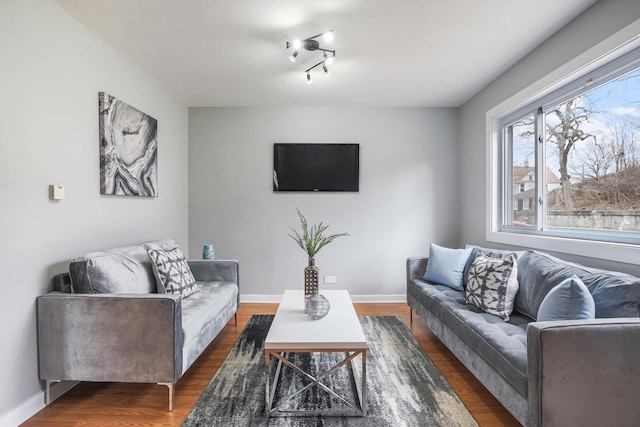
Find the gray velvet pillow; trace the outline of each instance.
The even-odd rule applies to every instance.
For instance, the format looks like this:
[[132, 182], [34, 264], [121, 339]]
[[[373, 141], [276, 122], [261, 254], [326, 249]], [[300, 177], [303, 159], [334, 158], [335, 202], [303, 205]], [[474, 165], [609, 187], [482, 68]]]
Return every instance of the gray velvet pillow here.
[[515, 310], [531, 318], [536, 319], [539, 308], [544, 298], [552, 288], [574, 275], [580, 278], [589, 290], [595, 302], [596, 318], [640, 317], [640, 278], [628, 274], [586, 267], [582, 265], [561, 260], [543, 252], [533, 251], [526, 251], [518, 260], [519, 277], [520, 289], [516, 297]]
[[170, 250], [163, 250], [147, 247], [148, 254], [151, 259], [154, 273], [156, 277], [158, 293], [168, 293], [177, 294], [184, 298], [194, 293], [199, 291], [195, 279], [181, 250], [177, 247]]
[[574, 275], [554, 287], [545, 297], [542, 302], [538, 311], [537, 321], [567, 320], [590, 319], [595, 318], [595, 304], [593, 298], [588, 289], [580, 279]]
[[144, 245], [131, 246], [111, 249], [107, 251], [89, 253], [82, 257], [72, 260], [69, 266], [72, 287], [75, 293], [151, 293], [156, 291], [156, 282], [154, 278], [148, 255]]

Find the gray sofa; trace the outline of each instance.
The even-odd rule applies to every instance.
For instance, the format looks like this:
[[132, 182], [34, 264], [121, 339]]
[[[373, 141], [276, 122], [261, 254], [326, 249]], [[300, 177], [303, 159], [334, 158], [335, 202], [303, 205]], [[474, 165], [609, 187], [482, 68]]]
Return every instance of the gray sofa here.
[[[542, 252], [526, 251], [517, 253], [519, 286], [513, 313], [508, 321], [466, 304], [465, 291], [458, 291], [446, 286], [428, 282], [423, 279], [429, 258], [409, 258], [406, 265], [408, 305], [456, 356], [515, 417], [522, 424], [528, 426], [638, 426], [640, 420], [640, 279], [626, 274], [589, 268], [560, 260]], [[595, 319], [536, 321], [537, 311], [548, 292], [565, 279], [577, 275], [587, 287], [595, 303]], [[478, 253], [501, 257], [505, 252], [474, 247], [470, 260]]]
[[40, 379], [45, 381], [45, 403], [50, 404], [50, 385], [60, 381], [131, 382], [162, 384], [169, 388], [169, 410], [173, 410], [176, 383], [236, 313], [239, 306], [239, 274], [237, 261], [213, 260], [187, 262], [200, 290], [184, 299], [173, 293], [158, 293], [147, 247], [166, 250], [177, 247], [173, 238], [138, 245], [91, 253], [70, 263], [69, 272], [53, 277], [53, 291], [37, 298], [37, 310], [39, 370]]

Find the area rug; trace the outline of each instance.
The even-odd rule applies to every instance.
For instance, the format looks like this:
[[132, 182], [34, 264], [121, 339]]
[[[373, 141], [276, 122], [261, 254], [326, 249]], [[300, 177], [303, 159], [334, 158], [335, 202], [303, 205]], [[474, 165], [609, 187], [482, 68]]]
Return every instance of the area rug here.
[[[367, 417], [325, 415], [265, 417], [265, 389], [266, 371], [263, 344], [273, 318], [269, 315], [254, 315], [220, 368], [183, 423], [183, 427], [224, 426], [445, 426], [478, 426], [471, 415], [399, 317], [385, 316], [361, 316], [360, 320], [368, 345], [366, 369], [367, 379]], [[353, 369], [340, 368], [324, 381], [340, 394], [348, 395], [354, 392], [349, 376], [359, 378], [361, 364], [358, 357]], [[339, 353], [298, 353], [294, 355], [296, 365], [318, 372], [335, 362], [332, 358], [345, 356]], [[303, 407], [313, 401], [314, 408], [322, 406], [334, 409], [341, 403], [318, 387], [313, 387], [297, 397], [300, 401], [291, 403]], [[292, 370], [286, 369], [280, 382], [283, 388], [276, 393], [285, 396], [293, 389], [310, 381]]]

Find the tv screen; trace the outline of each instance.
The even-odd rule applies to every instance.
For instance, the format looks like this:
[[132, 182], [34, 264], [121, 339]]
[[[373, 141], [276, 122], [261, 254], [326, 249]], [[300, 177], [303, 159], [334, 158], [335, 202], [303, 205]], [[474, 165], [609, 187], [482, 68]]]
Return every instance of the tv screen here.
[[336, 191], [359, 192], [359, 144], [324, 144], [274, 143], [274, 150], [273, 187], [274, 191]]

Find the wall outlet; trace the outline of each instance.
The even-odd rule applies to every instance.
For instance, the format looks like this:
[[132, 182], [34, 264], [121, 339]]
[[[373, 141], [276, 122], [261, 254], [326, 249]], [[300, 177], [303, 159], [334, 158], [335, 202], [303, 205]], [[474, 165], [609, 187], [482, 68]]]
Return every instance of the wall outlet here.
[[331, 276], [325, 275], [324, 279], [324, 283], [327, 284], [336, 284], [336, 276]]
[[50, 200], [61, 200], [65, 198], [65, 189], [64, 185], [60, 184], [54, 184], [49, 186], [49, 196]]

